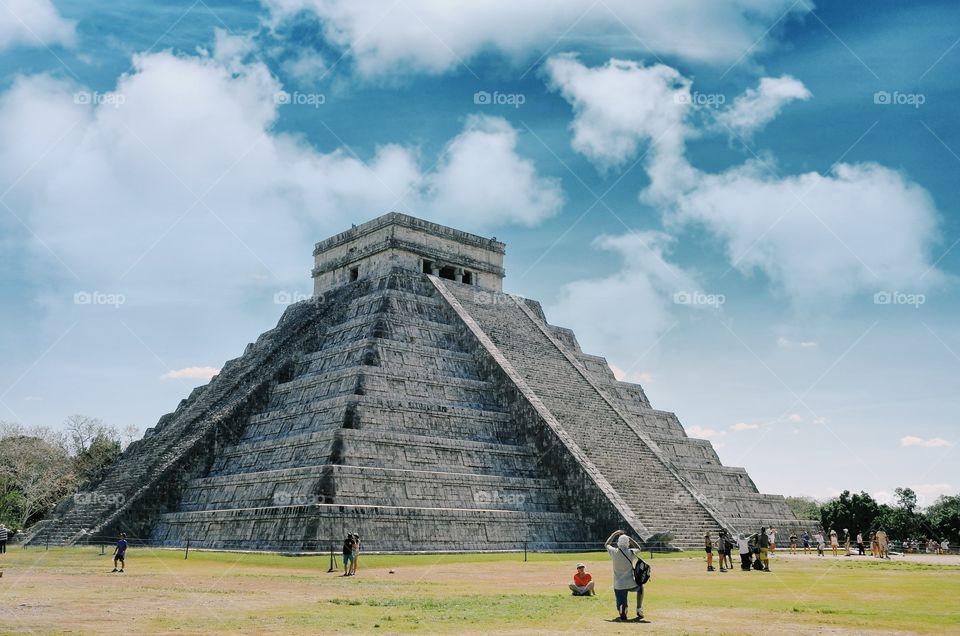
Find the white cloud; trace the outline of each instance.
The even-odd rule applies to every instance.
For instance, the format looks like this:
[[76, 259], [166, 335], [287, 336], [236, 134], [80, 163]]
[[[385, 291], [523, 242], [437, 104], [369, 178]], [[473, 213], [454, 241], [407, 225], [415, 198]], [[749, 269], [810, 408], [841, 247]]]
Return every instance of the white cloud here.
[[777, 346], [784, 348], [789, 348], [798, 347], [802, 349], [812, 349], [818, 347], [818, 343], [814, 341], [793, 341], [785, 337], [779, 337], [777, 340]]
[[399, 3], [388, 0], [267, 0], [274, 26], [304, 10], [321, 18], [326, 41], [351, 59], [360, 75], [383, 78], [396, 73], [444, 73], [470, 61], [480, 53], [493, 50], [519, 62], [528, 63], [558, 45], [576, 38], [597, 46], [678, 56], [691, 60], [727, 65], [762, 50], [773, 38], [765, 37], [771, 24], [783, 25], [783, 17], [804, 15], [810, 8], [791, 0], [647, 0], [641, 4], [628, 0], [607, 0], [599, 5], [589, 0], [554, 1], [462, 0], [454, 4], [429, 0], [408, 0]]
[[759, 425], [750, 423], [743, 422], [739, 422], [729, 427], [735, 432], [741, 432], [751, 430], [755, 430], [759, 428]]
[[609, 364], [611, 370], [616, 378], [620, 381], [638, 384], [645, 384], [654, 381], [654, 374], [647, 372], [629, 371], [625, 371], [621, 368], [613, 364]]
[[562, 55], [550, 58], [545, 64], [544, 71], [551, 89], [559, 92], [574, 108], [572, 147], [603, 168], [619, 167], [638, 154], [642, 145], [650, 142], [658, 159], [679, 154], [684, 140], [689, 133], [683, 120], [688, 109], [690, 81], [673, 68], [660, 64], [647, 67], [635, 62], [613, 59], [602, 67], [588, 68], [574, 56]]
[[950, 447], [954, 445], [953, 442], [937, 437], [925, 439], [920, 437], [907, 435], [901, 438], [899, 443], [903, 446], [907, 447], [916, 446], [930, 448]]
[[212, 367], [188, 367], [176, 370], [172, 370], [162, 375], [160, 379], [167, 380], [191, 379], [204, 380], [209, 380], [220, 372], [220, 369]]
[[702, 427], [698, 425], [693, 425], [695, 426], [686, 427], [686, 431], [690, 437], [704, 439], [711, 439], [725, 436], [727, 432]]
[[[618, 352], [622, 356], [647, 350], [673, 324], [670, 299], [677, 290], [699, 289], [690, 274], [668, 263], [666, 258], [672, 239], [659, 232], [636, 232], [619, 237], [603, 236], [594, 241], [594, 247], [616, 253], [622, 260], [622, 269], [608, 277], [575, 281], [564, 286], [557, 301], [545, 308], [551, 323], [572, 328], [577, 334], [583, 349], [588, 352]], [[629, 366], [637, 361], [628, 358], [618, 361]], [[629, 321], [629, 329], [624, 328], [625, 321]]]
[[56, 8], [50, 0], [3, 0], [0, 4], [0, 51], [17, 46], [51, 46], [59, 44], [68, 46], [73, 44], [75, 38], [74, 23], [61, 17]]
[[760, 80], [758, 87], [749, 89], [742, 95], [736, 98], [731, 107], [717, 113], [716, 118], [721, 127], [730, 131], [735, 135], [748, 137], [754, 132], [764, 127], [778, 115], [783, 106], [792, 101], [810, 99], [812, 95], [802, 82], [788, 75], [777, 78], [765, 77]]
[[803, 421], [803, 418], [798, 414], [794, 413], [789, 415], [788, 415], [786, 419], [788, 422], [795, 423], [799, 423]]
[[448, 142], [435, 169], [425, 169], [417, 148], [390, 144], [378, 147], [363, 160], [344, 148], [323, 154], [297, 136], [273, 131], [279, 107], [273, 98], [281, 88], [263, 64], [241, 62], [247, 51], [242, 40], [224, 37], [212, 55], [184, 57], [165, 52], [135, 57], [135, 70], [119, 79], [112, 101], [104, 101], [81, 87], [47, 76], [18, 77], [0, 99], [0, 182], [17, 184], [5, 199], [57, 257], [31, 243], [48, 261], [43, 268], [44, 277], [63, 272], [56, 260], [62, 260], [90, 289], [113, 289], [132, 299], [222, 299], [225, 294], [244, 294], [264, 287], [263, 279], [285, 286], [305, 285], [313, 241], [394, 208], [474, 230], [512, 222], [530, 225], [558, 211], [563, 200], [557, 181], [540, 177], [532, 163], [516, 154], [517, 134], [503, 119], [470, 117], [461, 133]]
[[[938, 236], [937, 210], [928, 192], [899, 172], [874, 163], [837, 164], [828, 175], [815, 172], [780, 177], [772, 159], [754, 159], [715, 174], [695, 169], [685, 157], [685, 141], [708, 130], [691, 124], [696, 106], [689, 101], [690, 82], [672, 69], [660, 65], [652, 67], [616, 60], [590, 69], [569, 56], [559, 56], [547, 62], [548, 83], [571, 103], [574, 113], [572, 146], [602, 169], [624, 165], [652, 145], [643, 163], [652, 182], [641, 194], [641, 201], [659, 209], [669, 227], [702, 226], [721, 240], [731, 265], [747, 275], [758, 270], [797, 307], [819, 311], [855, 294], [883, 289], [919, 290], [943, 280], [930, 259], [930, 251]], [[755, 96], [743, 99], [768, 105], [763, 116], [775, 114], [772, 104], [782, 104], [784, 98], [762, 81]], [[798, 87], [780, 78], [771, 82], [785, 94], [799, 95]], [[677, 102], [670, 94], [688, 97]]]

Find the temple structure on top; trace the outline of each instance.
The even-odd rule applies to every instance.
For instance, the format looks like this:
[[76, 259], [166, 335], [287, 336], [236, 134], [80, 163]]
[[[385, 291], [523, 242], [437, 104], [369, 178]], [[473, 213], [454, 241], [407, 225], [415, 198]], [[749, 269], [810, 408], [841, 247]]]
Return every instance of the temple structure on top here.
[[582, 351], [572, 330], [551, 325], [538, 302], [502, 292], [504, 243], [391, 212], [316, 244], [313, 274], [316, 300], [289, 305], [275, 328], [261, 335], [205, 386], [199, 387], [128, 449], [98, 483], [87, 485], [84, 496], [67, 498], [27, 536], [27, 541], [72, 544], [111, 537], [120, 532], [155, 545], [296, 551], [328, 550], [348, 532], [361, 533], [366, 550], [403, 551], [540, 549], [593, 550], [614, 528], [626, 528], [641, 541], [683, 548], [702, 547], [703, 532], [758, 530], [762, 524], [787, 534], [811, 523], [797, 521], [781, 496], [761, 494], [744, 468], [723, 466], [709, 441], [688, 437], [675, 414], [652, 407], [641, 385], [618, 381], [604, 358]]

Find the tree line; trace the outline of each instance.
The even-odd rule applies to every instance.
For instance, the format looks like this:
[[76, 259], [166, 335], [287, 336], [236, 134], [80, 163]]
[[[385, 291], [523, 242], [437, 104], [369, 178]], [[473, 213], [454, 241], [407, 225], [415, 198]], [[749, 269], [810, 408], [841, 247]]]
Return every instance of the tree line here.
[[909, 488], [895, 488], [892, 504], [882, 503], [866, 492], [855, 493], [845, 490], [839, 496], [821, 504], [810, 497], [786, 497], [787, 503], [798, 518], [818, 521], [825, 531], [835, 530], [842, 536], [843, 529], [848, 529], [853, 536], [858, 532], [866, 533], [883, 529], [893, 539], [900, 541], [933, 539], [939, 542], [946, 539], [954, 546], [960, 545], [960, 495], [943, 495], [927, 508], [920, 508], [916, 491]]
[[136, 427], [128, 426], [121, 431], [95, 418], [83, 415], [67, 416], [61, 431], [43, 427], [25, 427], [19, 424], [0, 421], [0, 522], [16, 532], [43, 518], [52, 506], [64, 497], [100, 480], [108, 467], [115, 462], [123, 450], [140, 432]]

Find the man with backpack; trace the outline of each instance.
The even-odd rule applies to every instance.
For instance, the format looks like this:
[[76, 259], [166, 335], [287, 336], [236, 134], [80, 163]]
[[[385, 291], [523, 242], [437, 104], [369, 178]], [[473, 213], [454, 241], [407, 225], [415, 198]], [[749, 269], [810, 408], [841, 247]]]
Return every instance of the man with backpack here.
[[644, 616], [642, 608], [644, 593], [644, 584], [650, 577], [650, 568], [639, 556], [641, 546], [621, 530], [617, 530], [612, 533], [605, 542], [605, 546], [611, 558], [614, 578], [613, 584], [618, 614], [618, 620], [626, 621], [629, 596], [629, 592], [637, 592], [637, 599], [636, 620], [643, 620]]

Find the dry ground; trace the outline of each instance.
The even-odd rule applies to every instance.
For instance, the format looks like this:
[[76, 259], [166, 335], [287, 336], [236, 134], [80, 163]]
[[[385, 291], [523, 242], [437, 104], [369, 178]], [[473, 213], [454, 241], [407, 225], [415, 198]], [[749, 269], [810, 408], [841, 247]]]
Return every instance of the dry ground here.
[[[249, 633], [314, 634], [324, 632], [383, 633], [583, 633], [840, 634], [895, 633], [960, 634], [960, 568], [955, 557], [922, 556], [888, 563], [872, 559], [777, 556], [771, 573], [706, 573], [701, 556], [655, 557], [645, 605], [648, 623], [611, 623], [614, 613], [608, 558], [600, 552], [578, 555], [537, 554], [524, 564], [522, 555], [363, 555], [358, 577], [345, 578], [327, 572], [330, 558], [228, 553], [192, 552], [186, 561], [182, 552], [131, 548], [125, 574], [112, 574], [109, 552], [102, 557], [95, 548], [14, 549], [0, 558], [0, 633], [173, 633], [186, 634]], [[577, 560], [585, 560], [598, 582], [598, 597], [572, 598], [565, 589]]]

